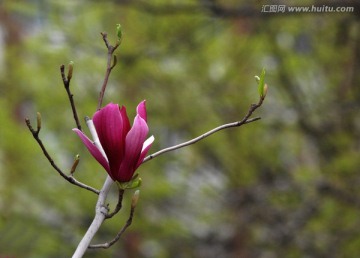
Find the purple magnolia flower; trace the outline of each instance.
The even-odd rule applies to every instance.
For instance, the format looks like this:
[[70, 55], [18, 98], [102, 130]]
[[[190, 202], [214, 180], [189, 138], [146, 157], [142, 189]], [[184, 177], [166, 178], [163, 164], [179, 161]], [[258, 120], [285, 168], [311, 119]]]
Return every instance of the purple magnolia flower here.
[[94, 158], [103, 166], [109, 175], [114, 181], [127, 182], [131, 180], [136, 169], [140, 166], [144, 159], [154, 140], [153, 136], [145, 140], [149, 130], [147, 124], [147, 118], [145, 102], [143, 100], [137, 107], [137, 113], [132, 128], [124, 106], [120, 108], [118, 104], [110, 103], [100, 110], [95, 113], [93, 117], [93, 122], [101, 145], [106, 156], [102, 155], [102, 150], [95, 145], [83, 132], [77, 129], [73, 129], [78, 135]]

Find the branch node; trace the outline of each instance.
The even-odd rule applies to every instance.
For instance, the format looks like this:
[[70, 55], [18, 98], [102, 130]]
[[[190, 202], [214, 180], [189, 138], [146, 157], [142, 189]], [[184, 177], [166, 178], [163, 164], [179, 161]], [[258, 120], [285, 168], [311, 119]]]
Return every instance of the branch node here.
[[135, 210], [135, 207], [131, 207], [130, 212], [128, 219], [125, 224], [113, 240], [110, 241], [102, 244], [89, 245], [88, 248], [90, 249], [94, 249], [101, 248], [106, 249], [110, 247], [118, 241], [122, 235], [126, 230], [132, 223], [133, 218]]
[[107, 217], [109, 211], [109, 207], [107, 206], [103, 206], [100, 208], [100, 212], [106, 217]]

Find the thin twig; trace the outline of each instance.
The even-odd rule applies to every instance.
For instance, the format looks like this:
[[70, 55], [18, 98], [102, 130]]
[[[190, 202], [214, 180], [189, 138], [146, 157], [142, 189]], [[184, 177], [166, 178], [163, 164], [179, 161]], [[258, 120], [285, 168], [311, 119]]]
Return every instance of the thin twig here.
[[73, 116], [77, 127], [81, 132], [81, 125], [77, 114], [76, 107], [74, 101], [73, 94], [71, 93], [70, 86], [70, 82], [71, 78], [66, 78], [65, 75], [65, 69], [64, 65], [61, 65], [60, 68], [61, 75], [65, 89], [67, 93], [71, 105]]
[[[104, 42], [106, 46], [108, 51], [107, 56], [107, 67], [104, 79], [99, 96], [98, 104], [97, 109], [98, 110], [101, 108], [103, 99], [108, 81], [110, 74], [112, 70], [116, 64], [116, 57], [112, 57], [114, 52], [120, 44], [118, 41], [115, 45], [115, 46], [110, 45], [107, 38], [107, 33], [102, 32], [101, 34]], [[112, 59], [114, 59], [113, 64], [112, 63]]]
[[39, 128], [36, 130], [33, 129], [31, 125], [30, 121], [27, 117], [25, 120], [27, 126], [35, 139], [42, 150], [45, 156], [48, 160], [53, 168], [66, 180], [71, 183], [85, 189], [95, 193], [95, 194], [99, 194], [100, 191], [81, 182], [75, 179], [72, 175], [68, 176], [57, 166], [52, 158], [46, 149], [44, 145], [39, 137]]
[[108, 214], [107, 214], [105, 218], [107, 219], [111, 218], [115, 215], [121, 210], [122, 206], [122, 202], [123, 198], [124, 190], [119, 188], [118, 201], [118, 202], [113, 212], [112, 212]]
[[131, 224], [132, 222], [135, 210], [135, 206], [131, 206], [129, 217], [125, 224], [120, 231], [116, 236], [114, 239], [109, 242], [101, 244], [89, 245], [88, 248], [90, 249], [94, 249], [101, 248], [106, 249], [110, 247], [119, 240], [122, 235]]
[[247, 113], [241, 121], [239, 121], [222, 125], [215, 128], [193, 139], [183, 143], [163, 149], [155, 153], [151, 154], [144, 159], [143, 162], [144, 163], [162, 154], [191, 145], [221, 130], [233, 127], [239, 127], [245, 124], [247, 124], [261, 119], [260, 117], [250, 118], [252, 119], [249, 118], [257, 108], [261, 106], [263, 102], [265, 97], [261, 97], [258, 103], [256, 104], [251, 104], [251, 105]]

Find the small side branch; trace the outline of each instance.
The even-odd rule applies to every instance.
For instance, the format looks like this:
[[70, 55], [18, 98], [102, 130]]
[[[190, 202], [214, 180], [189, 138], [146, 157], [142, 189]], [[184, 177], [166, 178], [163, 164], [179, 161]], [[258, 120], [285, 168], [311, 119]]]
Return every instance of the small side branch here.
[[115, 215], [120, 211], [122, 207], [122, 203], [124, 191], [123, 189], [119, 189], [118, 202], [113, 212], [112, 212], [108, 214], [107, 214], [105, 218], [107, 219], [111, 218]]
[[70, 83], [72, 76], [72, 62], [69, 66], [68, 76], [66, 78], [65, 73], [65, 69], [64, 65], [61, 65], [60, 68], [61, 75], [65, 89], [67, 93], [71, 106], [73, 115], [76, 125], [79, 130], [82, 130], [81, 127], [79, 119], [77, 113], [76, 107], [74, 101], [73, 95], [71, 92], [70, 87]]
[[88, 249], [96, 249], [101, 248], [106, 249], [110, 247], [117, 242], [126, 230], [132, 223], [133, 218], [135, 210], [135, 206], [131, 206], [129, 217], [125, 224], [115, 238], [109, 242], [101, 244], [99, 244], [89, 245]]
[[[110, 44], [107, 38], [107, 33], [103, 33], [105, 32], [101, 33], [103, 40], [106, 46], [108, 51], [107, 54], [107, 66], [105, 75], [104, 79], [99, 96], [98, 104], [97, 109], [98, 110], [101, 108], [103, 99], [108, 81], [110, 74], [113, 68], [115, 67], [117, 60], [115, 56], [113, 56], [114, 51], [117, 49], [120, 44], [120, 41], [119, 41], [113, 46]], [[112, 62], [113, 59], [113, 64]]]
[[48, 160], [53, 168], [66, 180], [72, 184], [73, 184], [80, 187], [90, 191], [98, 195], [100, 191], [81, 182], [75, 179], [72, 175], [68, 176], [57, 166], [52, 158], [46, 149], [44, 145], [39, 137], [39, 133], [40, 129], [39, 124], [37, 130], [34, 130], [28, 118], [26, 118], [25, 121], [28, 128], [32, 134], [34, 138], [35, 139], [42, 150], [45, 156]]
[[162, 154], [178, 149], [191, 145], [221, 130], [234, 127], [239, 127], [245, 124], [251, 123], [261, 119], [260, 117], [250, 118], [254, 111], [261, 106], [265, 98], [265, 95], [264, 97], [260, 97], [259, 103], [255, 104], [251, 104], [251, 105], [247, 113], [241, 121], [237, 121], [232, 123], [225, 124], [217, 127], [193, 139], [183, 143], [163, 149], [146, 157], [143, 162], [144, 163]]

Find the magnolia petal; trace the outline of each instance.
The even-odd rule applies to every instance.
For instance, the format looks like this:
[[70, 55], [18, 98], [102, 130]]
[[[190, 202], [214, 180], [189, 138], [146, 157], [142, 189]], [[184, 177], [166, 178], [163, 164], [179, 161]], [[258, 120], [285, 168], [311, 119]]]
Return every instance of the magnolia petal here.
[[[111, 172], [112, 176], [116, 174], [120, 167], [124, 154], [124, 148], [125, 136], [123, 132], [124, 124], [123, 118], [124, 114], [122, 114], [117, 104], [110, 103], [100, 110], [95, 113], [93, 120], [100, 142], [108, 159]], [[126, 110], [122, 112], [124, 112], [126, 116]]]
[[94, 158], [103, 166], [106, 171], [110, 172], [109, 164], [108, 163], [106, 159], [101, 153], [99, 150], [93, 143], [83, 132], [76, 128], [74, 128], [73, 131], [78, 135], [85, 145]]
[[147, 122], [147, 118], [146, 105], [146, 101], [144, 100], [138, 104], [137, 109], [137, 114], [145, 120], [145, 122]]
[[126, 111], [126, 107], [124, 106], [123, 105], [120, 109], [120, 114], [122, 118], [123, 122], [123, 138], [124, 140], [131, 127], [129, 119]]
[[154, 136], [149, 137], [145, 142], [144, 142], [141, 153], [138, 159], [135, 169], [137, 169], [142, 163], [150, 148], [155, 139]]
[[155, 138], [153, 135], [151, 136], [143, 143], [142, 152], [147, 148], [150, 146], [151, 146], [155, 139]]
[[137, 165], [139, 156], [140, 156], [143, 146], [145, 140], [149, 130], [147, 125], [144, 119], [140, 115], [136, 115], [133, 126], [126, 137], [125, 144], [125, 154], [121, 164], [117, 176], [118, 180], [124, 182], [131, 180]]

